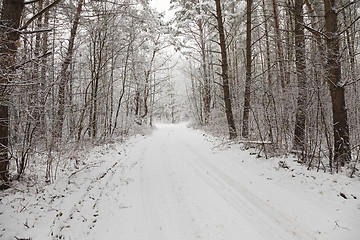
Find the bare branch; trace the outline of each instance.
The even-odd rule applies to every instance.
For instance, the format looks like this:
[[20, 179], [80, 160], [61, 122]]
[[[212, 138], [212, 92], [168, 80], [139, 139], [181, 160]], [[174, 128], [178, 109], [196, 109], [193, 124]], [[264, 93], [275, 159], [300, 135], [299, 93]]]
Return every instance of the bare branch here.
[[328, 39], [328, 36], [320, 31], [319, 31], [304, 24], [301, 24], [302, 26], [313, 34], [319, 37], [325, 37], [323, 38]]
[[360, 16], [358, 16], [350, 25], [346, 26], [346, 28], [342, 31], [338, 34], [340, 35], [343, 34], [345, 32], [353, 25], [360, 19]]
[[46, 57], [52, 54], [52, 52], [48, 52], [44, 54], [35, 58], [33, 58], [29, 60], [27, 60], [23, 62], [17, 64], [9, 67], [10, 68], [17, 69], [26, 64], [39, 59]]
[[33, 0], [25, 2], [24, 1], [24, 5], [35, 3], [40, 1], [42, 0]]
[[359, 0], [354, 0], [356, 1], [350, 1], [346, 3], [338, 9], [336, 11], [337, 14], [344, 10], [346, 8], [352, 5], [360, 2]]
[[54, 30], [52, 29], [37, 29], [39, 30], [27, 31], [23, 31], [19, 33], [21, 34], [32, 34], [37, 33], [50, 32]]
[[28, 20], [23, 26], [19, 28], [19, 30], [23, 30], [27, 28], [31, 23], [43, 14], [49, 10], [53, 7], [57, 5], [61, 0], [55, 0], [55, 1], [47, 6], [43, 9]]
[[344, 87], [354, 84], [360, 81], [360, 77], [359, 79], [349, 82], [346, 83], [342, 86]]

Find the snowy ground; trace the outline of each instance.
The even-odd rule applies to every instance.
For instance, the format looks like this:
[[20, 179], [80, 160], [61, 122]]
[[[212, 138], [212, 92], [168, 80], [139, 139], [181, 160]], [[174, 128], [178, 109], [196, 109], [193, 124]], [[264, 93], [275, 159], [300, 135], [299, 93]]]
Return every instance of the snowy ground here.
[[145, 137], [139, 136], [131, 140], [126, 144], [111, 144], [94, 148], [85, 160], [87, 164], [53, 184], [40, 188], [36, 186], [19, 189], [11, 189], [0, 193], [0, 239], [30, 238], [35, 240], [40, 239], [94, 239], [151, 240], [217, 240], [262, 239], [266, 240], [295, 239], [360, 239], [360, 179], [350, 179], [344, 176], [308, 171], [290, 159], [280, 159], [286, 162], [289, 168], [279, 168], [279, 159], [274, 158], [267, 160], [250, 155], [250, 151], [242, 151], [236, 147], [227, 148], [200, 132], [186, 128], [185, 124], [171, 125], [162, 124], [152, 135]]

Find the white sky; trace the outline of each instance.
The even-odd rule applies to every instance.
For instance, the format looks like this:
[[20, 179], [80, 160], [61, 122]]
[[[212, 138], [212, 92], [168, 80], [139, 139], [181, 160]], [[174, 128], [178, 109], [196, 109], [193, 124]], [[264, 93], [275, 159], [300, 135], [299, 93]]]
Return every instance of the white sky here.
[[170, 5], [170, 0], [151, 0], [150, 5], [155, 8], [160, 12], [165, 12], [165, 14], [164, 18], [166, 21], [170, 20], [173, 16], [174, 15], [172, 11], [169, 11]]
[[162, 12], [165, 11], [169, 10], [170, 6], [170, 0], [152, 0], [150, 3], [150, 5], [154, 7], [160, 11]]

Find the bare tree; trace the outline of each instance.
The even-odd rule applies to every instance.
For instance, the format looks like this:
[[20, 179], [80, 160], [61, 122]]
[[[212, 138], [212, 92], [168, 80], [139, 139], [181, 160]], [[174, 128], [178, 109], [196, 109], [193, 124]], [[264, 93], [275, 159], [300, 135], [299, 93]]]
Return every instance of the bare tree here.
[[284, 64], [283, 47], [281, 39], [280, 27], [278, 9], [278, 5], [277, 0], [272, 0], [273, 12], [274, 25], [275, 33], [275, 39], [277, 50], [278, 59], [279, 71], [279, 75], [281, 87], [284, 89], [286, 84], [285, 75], [285, 69]]
[[245, 83], [244, 104], [243, 118], [242, 125], [242, 137], [247, 138], [249, 134], [249, 123], [250, 103], [250, 94], [252, 70], [252, 53], [251, 48], [252, 44], [251, 31], [251, 21], [252, 5], [253, 1], [251, 0], [247, 0], [246, 14], [247, 18], [246, 27], [246, 78]]
[[293, 145], [293, 150], [304, 151], [305, 147], [305, 129], [306, 115], [307, 93], [306, 72], [305, 49], [304, 23], [303, 16], [303, 10], [304, 0], [296, 0], [295, 3], [294, 13], [295, 17], [295, 39], [296, 71], [298, 92], [297, 103], [297, 108], [296, 115], [294, 136]]
[[345, 100], [345, 83], [342, 79], [341, 67], [340, 38], [339, 32], [338, 13], [337, 8], [339, 5], [339, 0], [324, 0], [325, 21], [327, 52], [327, 64], [326, 69], [328, 76], [328, 81], [332, 104], [333, 123], [334, 145], [334, 161], [338, 168], [351, 160], [350, 140], [349, 135], [349, 130], [346, 105]]
[[218, 26], [219, 38], [220, 42], [219, 42], [221, 50], [221, 62], [223, 85], [222, 83], [225, 104], [225, 108], [227, 121], [228, 125], [230, 139], [233, 139], [237, 137], [237, 134], [232, 112], [231, 99], [229, 87], [228, 67], [227, 56], [227, 50], [226, 45], [225, 34], [222, 15], [221, 4], [220, 0], [215, 0], [216, 6], [217, 28]]
[[1, 69], [0, 78], [0, 151], [0, 181], [4, 181], [6, 184], [1, 184], [1, 188], [6, 188], [7, 186], [9, 170], [8, 146], [9, 124], [9, 113], [8, 98], [9, 90], [7, 85], [10, 81], [14, 81], [15, 69], [14, 67], [15, 63], [15, 55], [17, 51], [19, 38], [20, 34], [18, 30], [24, 6], [24, 0], [4, 0], [2, 6], [0, 28], [1, 34], [0, 39], [0, 65]]
[[58, 94], [58, 106], [56, 126], [55, 135], [57, 138], [61, 139], [63, 130], [64, 115], [65, 105], [65, 91], [66, 85], [69, 79], [69, 73], [68, 69], [73, 57], [74, 46], [78, 25], [79, 25], [80, 17], [84, 0], [78, 0], [77, 8], [72, 25], [71, 31], [66, 54], [63, 62], [61, 68]]

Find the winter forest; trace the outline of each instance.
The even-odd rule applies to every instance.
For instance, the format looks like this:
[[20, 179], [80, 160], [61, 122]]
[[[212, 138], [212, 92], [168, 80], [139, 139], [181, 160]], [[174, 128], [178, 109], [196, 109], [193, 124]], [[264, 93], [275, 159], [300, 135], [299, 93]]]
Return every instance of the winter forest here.
[[[359, 239], [360, 213], [360, 0], [187, 0], [156, 1], [142, 0], [0, 0], [0, 238], [9, 239], [215, 239]], [[204, 188], [202, 196], [195, 193]], [[240, 230], [235, 222], [245, 228]], [[213, 212], [214, 206], [220, 210]]]

